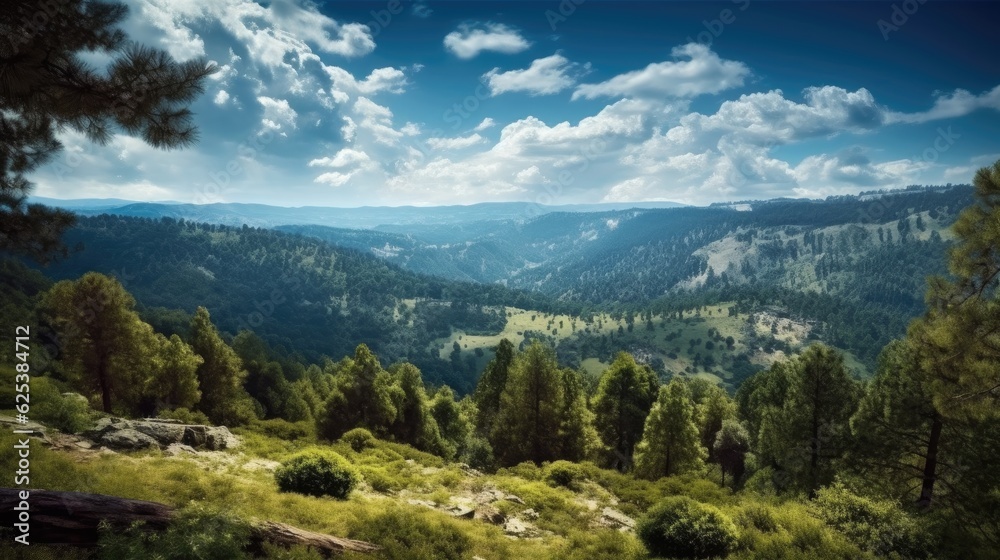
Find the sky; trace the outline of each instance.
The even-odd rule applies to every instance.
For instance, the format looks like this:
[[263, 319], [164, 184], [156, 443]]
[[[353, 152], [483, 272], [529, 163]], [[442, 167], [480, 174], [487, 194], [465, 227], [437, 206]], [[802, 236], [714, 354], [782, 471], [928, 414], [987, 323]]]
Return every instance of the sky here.
[[[200, 134], [196, 146], [172, 151], [157, 150], [122, 132], [100, 147], [70, 129], [59, 133], [65, 151], [33, 175], [37, 195], [58, 198], [107, 198], [194, 203], [241, 202], [287, 206], [442, 205], [521, 200], [542, 204], [659, 201], [693, 204], [786, 197], [821, 197], [918, 184], [970, 183], [975, 171], [1000, 159], [1000, 66], [992, 56], [1000, 6], [992, 3], [913, 0], [890, 2], [798, 2], [747, 0], [716, 2], [619, 2], [592, 0], [501, 2], [398, 0], [317, 3], [307, 0], [132, 0], [124, 29], [132, 39], [164, 50], [179, 61], [199, 58], [218, 66], [192, 107]], [[99, 69], [112, 58], [109, 53], [93, 52], [82, 57]]]

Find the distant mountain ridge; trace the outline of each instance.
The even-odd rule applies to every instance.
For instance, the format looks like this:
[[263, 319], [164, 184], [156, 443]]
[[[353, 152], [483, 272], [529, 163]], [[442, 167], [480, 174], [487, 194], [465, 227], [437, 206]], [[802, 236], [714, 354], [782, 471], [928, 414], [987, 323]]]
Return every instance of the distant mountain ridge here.
[[556, 212], [585, 213], [640, 208], [672, 208], [685, 206], [675, 202], [658, 202], [582, 204], [551, 206], [527, 202], [498, 202], [460, 205], [424, 207], [412, 206], [368, 206], [352, 208], [309, 206], [287, 207], [245, 203], [217, 203], [201, 205], [169, 202], [138, 202], [119, 199], [95, 199], [61, 200], [34, 196], [28, 201], [67, 209], [86, 216], [105, 214], [152, 218], [165, 217], [239, 227], [243, 226], [272, 228], [287, 225], [320, 225], [343, 228], [370, 229], [380, 226], [454, 224], [493, 220], [529, 220], [538, 216]]

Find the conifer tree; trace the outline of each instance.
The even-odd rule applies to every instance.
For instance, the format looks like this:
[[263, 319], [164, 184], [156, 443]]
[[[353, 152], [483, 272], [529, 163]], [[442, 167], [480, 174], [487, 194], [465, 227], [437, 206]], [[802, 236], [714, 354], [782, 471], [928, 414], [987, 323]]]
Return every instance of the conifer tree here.
[[204, 360], [195, 353], [191, 347], [175, 334], [168, 339], [157, 332], [156, 339], [158, 348], [153, 361], [153, 372], [147, 387], [148, 394], [157, 404], [158, 409], [192, 408], [201, 398], [197, 375], [197, 370]]
[[698, 429], [695, 423], [695, 412], [688, 387], [683, 381], [676, 379], [664, 386], [660, 387], [657, 399], [653, 405], [646, 420], [641, 441], [635, 448], [635, 475], [642, 477], [652, 479], [679, 474], [702, 467], [706, 452], [701, 445]]
[[202, 397], [198, 408], [207, 415], [211, 421], [217, 424], [232, 425], [246, 424], [258, 416], [254, 402], [243, 386], [247, 374], [239, 357], [233, 349], [222, 340], [206, 308], [199, 306], [193, 316], [190, 330], [192, 348], [204, 361], [198, 366], [197, 375]]
[[[0, 250], [21, 253], [43, 261], [63, 248], [60, 234], [74, 222], [72, 213], [24, 203], [32, 186], [25, 176], [51, 160], [62, 147], [55, 133], [64, 128], [75, 129], [97, 144], [109, 143], [116, 129], [139, 137], [156, 148], [184, 147], [196, 141], [197, 132], [187, 105], [203, 92], [204, 79], [215, 70], [199, 59], [178, 63], [165, 52], [133, 43], [119, 27], [127, 15], [127, 6], [121, 3], [92, 0], [7, 0], [0, 11]], [[114, 58], [103, 72], [92, 68], [76, 55], [86, 51], [105, 51]]]
[[501, 398], [500, 405], [492, 439], [493, 447], [498, 460], [505, 465], [512, 465], [528, 460], [538, 463], [558, 458], [563, 398], [562, 381], [553, 352], [536, 341], [522, 353], [516, 356], [511, 367]]
[[1000, 160], [991, 166], [980, 169], [974, 177], [975, 203], [962, 212], [952, 228], [957, 241], [949, 256], [949, 269], [953, 279], [931, 278], [927, 298], [929, 309], [926, 316], [910, 325], [909, 336], [917, 342], [921, 350], [921, 365], [930, 375], [927, 382], [932, 392], [935, 406], [945, 417], [974, 418], [1000, 417], [1000, 360], [1000, 250]]
[[504, 337], [496, 347], [494, 357], [488, 364], [477, 384], [473, 397], [477, 409], [476, 428], [479, 433], [488, 437], [493, 431], [495, 421], [500, 405], [500, 397], [506, 384], [510, 368], [514, 359], [515, 350], [513, 344]]
[[728, 472], [732, 477], [734, 486], [738, 484], [745, 471], [746, 456], [750, 449], [750, 437], [744, 426], [735, 419], [727, 418], [723, 422], [721, 427], [715, 436], [712, 448], [715, 459], [719, 464], [722, 475], [720, 484], [725, 487], [725, 477]]
[[140, 320], [134, 309], [135, 300], [116, 279], [94, 272], [89, 272], [76, 281], [64, 280], [54, 285], [43, 297], [41, 307], [58, 334], [63, 363], [67, 364], [78, 385], [87, 393], [94, 392], [100, 397], [102, 410], [107, 413], [115, 412], [132, 414], [139, 403], [146, 378], [150, 356], [157, 350], [151, 327]]
[[613, 363], [601, 376], [593, 402], [596, 428], [604, 445], [608, 450], [607, 462], [624, 471], [630, 467], [635, 446], [641, 439], [646, 418], [657, 396], [658, 380], [654, 372], [648, 367], [637, 364], [631, 355], [621, 351], [616, 357]]

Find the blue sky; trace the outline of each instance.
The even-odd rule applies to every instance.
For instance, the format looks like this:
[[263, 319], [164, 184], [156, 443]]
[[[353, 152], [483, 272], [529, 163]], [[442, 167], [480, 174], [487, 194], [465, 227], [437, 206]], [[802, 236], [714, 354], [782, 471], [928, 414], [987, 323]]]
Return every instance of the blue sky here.
[[[816, 197], [911, 185], [970, 182], [975, 170], [1000, 158], [1000, 74], [991, 49], [1000, 7], [989, 2], [786, 2], [751, 0], [716, 2], [620, 2], [581, 0], [530, 2], [383, 1], [314, 3], [303, 0], [131, 0], [126, 30], [135, 40], [164, 49], [180, 61], [202, 56], [220, 67], [193, 108], [200, 131], [200, 143], [184, 150], [160, 151], [122, 133], [106, 146], [95, 146], [73, 131], [62, 132], [63, 154], [34, 176], [39, 196], [195, 202], [254, 202], [287, 206], [434, 205], [518, 200], [548, 204], [665, 200], [694, 204], [784, 196]], [[108, 61], [106, 53], [89, 53], [86, 58], [98, 67]]]

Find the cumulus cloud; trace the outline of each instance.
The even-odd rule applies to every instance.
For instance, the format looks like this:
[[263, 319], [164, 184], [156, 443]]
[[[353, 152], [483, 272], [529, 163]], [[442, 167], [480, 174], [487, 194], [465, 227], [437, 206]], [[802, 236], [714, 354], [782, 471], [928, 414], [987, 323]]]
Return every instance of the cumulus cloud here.
[[383, 91], [396, 94], [403, 93], [407, 84], [407, 80], [403, 71], [397, 68], [387, 67], [374, 69], [367, 77], [358, 81], [352, 74], [340, 67], [323, 65], [323, 69], [330, 78], [335, 92], [344, 95], [348, 93], [370, 96]]
[[500, 68], [495, 68], [485, 74], [483, 79], [490, 89], [491, 95], [495, 96], [507, 92], [525, 92], [531, 95], [543, 95], [556, 93], [572, 86], [576, 81], [576, 74], [587, 71], [585, 66], [582, 70], [580, 65], [571, 62], [560, 54], [555, 54], [551, 56], [534, 60], [527, 69], [500, 72]]
[[495, 126], [495, 120], [489, 117], [485, 117], [473, 130], [479, 132]]
[[450, 32], [443, 40], [445, 48], [461, 59], [470, 59], [485, 51], [490, 51], [511, 54], [526, 50], [531, 44], [516, 30], [503, 24], [492, 23], [484, 24], [461, 24], [457, 30]]
[[218, 106], [223, 106], [227, 103], [230, 98], [229, 93], [224, 90], [219, 90], [213, 100], [214, 104]]
[[887, 116], [887, 121], [895, 123], [921, 123], [936, 120], [961, 117], [980, 109], [991, 109], [1000, 112], [1000, 85], [979, 95], [975, 95], [964, 89], [957, 89], [949, 95], [940, 95], [936, 98], [932, 108], [924, 112], [910, 113], [891, 112]]
[[365, 163], [372, 160], [365, 152], [348, 148], [344, 148], [339, 151], [332, 157], [326, 157], [311, 160], [308, 164], [310, 167], [319, 166], [336, 168]]
[[296, 125], [297, 112], [290, 106], [287, 100], [283, 99], [276, 99], [265, 96], [258, 96], [257, 100], [264, 110], [262, 122], [266, 127], [277, 130], [286, 125], [294, 129]]
[[134, 18], [143, 25], [150, 25], [162, 31], [161, 45], [176, 59], [185, 60], [205, 54], [204, 41], [191, 28], [198, 22], [218, 22], [230, 34], [242, 43], [255, 61], [271, 68], [282, 66], [292, 68], [284, 59], [291, 54], [300, 65], [306, 60], [318, 58], [312, 50], [347, 57], [355, 57], [373, 52], [375, 44], [369, 28], [361, 23], [341, 23], [319, 12], [315, 4], [298, 2], [291, 0], [275, 0], [265, 7], [251, 0], [223, 0], [208, 2], [193, 0], [138, 0]]
[[573, 93], [572, 99], [606, 97], [693, 97], [705, 94], [712, 94], [743, 85], [744, 81], [752, 73], [746, 65], [737, 61], [723, 60], [706, 46], [694, 42], [674, 48], [671, 53], [676, 60], [649, 64], [643, 69], [621, 74], [601, 83], [579, 85]]
[[467, 148], [484, 142], [485, 139], [477, 133], [465, 137], [443, 138], [428, 138], [426, 142], [429, 147], [436, 150], [451, 150]]

